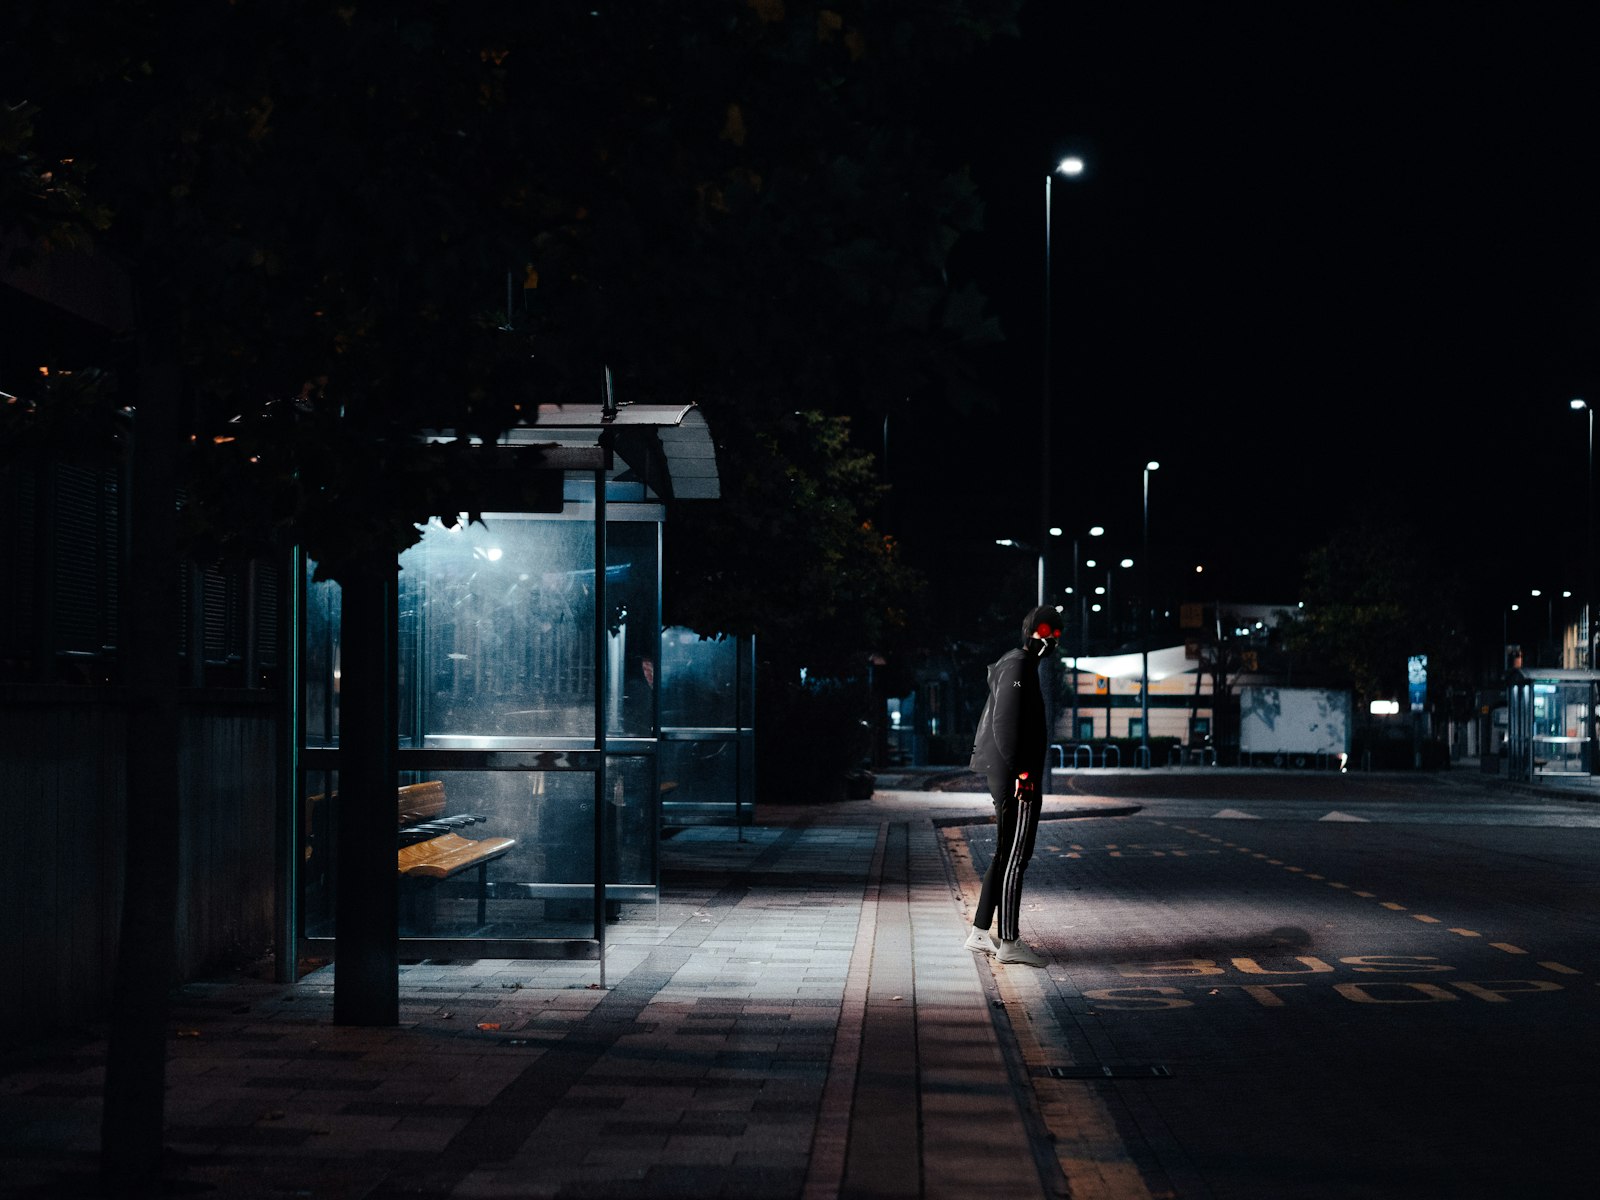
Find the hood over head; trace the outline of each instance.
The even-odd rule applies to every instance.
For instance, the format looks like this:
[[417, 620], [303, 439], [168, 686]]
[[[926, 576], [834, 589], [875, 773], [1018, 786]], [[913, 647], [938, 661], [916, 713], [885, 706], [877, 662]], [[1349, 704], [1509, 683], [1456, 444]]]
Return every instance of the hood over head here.
[[1058, 637], [1062, 629], [1061, 613], [1053, 606], [1043, 605], [1032, 608], [1024, 619], [1022, 629], [1022, 643], [1025, 647], [1034, 636], [1039, 625], [1045, 625], [1054, 631], [1054, 635]]

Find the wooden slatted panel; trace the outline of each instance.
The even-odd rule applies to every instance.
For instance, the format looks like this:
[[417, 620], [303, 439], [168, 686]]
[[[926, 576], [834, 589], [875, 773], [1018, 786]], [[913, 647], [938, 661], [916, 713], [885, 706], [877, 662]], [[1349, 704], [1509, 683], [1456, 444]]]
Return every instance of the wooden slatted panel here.
[[[28, 830], [28, 852], [0, 876], [0, 959], [11, 967], [0, 975], [0, 1044], [16, 1045], [38, 1036], [106, 1018], [120, 918], [125, 811], [125, 712], [121, 696], [109, 689], [0, 687], [0, 812], [9, 827]], [[266, 694], [260, 703], [185, 705], [180, 712], [183, 832], [177, 936], [181, 977], [193, 978], [216, 965], [258, 955], [270, 946], [273, 933], [276, 760], [273, 706]]]

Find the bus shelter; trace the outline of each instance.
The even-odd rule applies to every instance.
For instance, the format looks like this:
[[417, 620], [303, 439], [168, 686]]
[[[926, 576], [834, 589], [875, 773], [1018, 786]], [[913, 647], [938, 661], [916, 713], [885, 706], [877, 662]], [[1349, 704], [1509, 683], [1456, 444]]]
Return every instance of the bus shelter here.
[[[528, 470], [547, 472], [538, 511], [485, 512], [480, 521], [431, 522], [401, 559], [394, 619], [397, 689], [396, 860], [400, 892], [400, 955], [409, 958], [578, 958], [604, 960], [605, 924], [621, 904], [658, 902], [663, 784], [663, 716], [692, 729], [701, 709], [750, 711], [713, 690], [702, 703], [663, 701], [662, 528], [671, 501], [717, 497], [715, 454], [704, 419], [694, 405], [542, 408], [536, 424], [508, 435], [505, 447], [528, 449]], [[336, 953], [334, 915], [339, 758], [340, 588], [314, 578], [315, 564], [302, 558], [298, 575], [294, 761], [296, 840], [293, 922], [301, 956], [326, 957]], [[701, 689], [725, 676], [720, 642], [672, 636], [669, 672]], [[713, 792], [737, 809], [748, 771], [699, 773], [685, 791]], [[678, 775], [676, 742], [671, 743], [665, 773]], [[733, 723], [716, 714], [705, 722], [714, 728]], [[727, 685], [749, 684], [735, 672]]]
[[1600, 671], [1590, 669], [1522, 668], [1508, 673], [1506, 690], [1507, 708], [1507, 778], [1529, 781], [1551, 776], [1586, 776], [1595, 772], [1594, 715], [1600, 696]]

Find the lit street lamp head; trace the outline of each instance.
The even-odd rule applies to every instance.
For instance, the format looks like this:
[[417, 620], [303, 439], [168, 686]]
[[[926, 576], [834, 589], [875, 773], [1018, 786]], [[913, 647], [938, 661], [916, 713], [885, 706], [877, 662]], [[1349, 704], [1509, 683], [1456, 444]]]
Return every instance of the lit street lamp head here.
[[1055, 169], [1055, 173], [1068, 177], [1075, 177], [1081, 175], [1085, 169], [1085, 161], [1077, 155], [1069, 155], [1061, 160]]

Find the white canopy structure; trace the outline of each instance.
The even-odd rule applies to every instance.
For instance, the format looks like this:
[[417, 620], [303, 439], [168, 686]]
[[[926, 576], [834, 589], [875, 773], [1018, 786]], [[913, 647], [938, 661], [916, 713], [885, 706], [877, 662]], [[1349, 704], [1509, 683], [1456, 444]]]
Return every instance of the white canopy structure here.
[[[1112, 655], [1079, 657], [1075, 661], [1078, 670], [1110, 678], [1140, 678], [1143, 674], [1143, 660], [1139, 652]], [[1186, 656], [1186, 647], [1181, 645], [1150, 650], [1148, 656], [1149, 680], [1158, 681], [1168, 677], [1195, 671], [1197, 664]], [[1074, 666], [1074, 659], [1064, 658], [1064, 664], [1068, 667]]]

